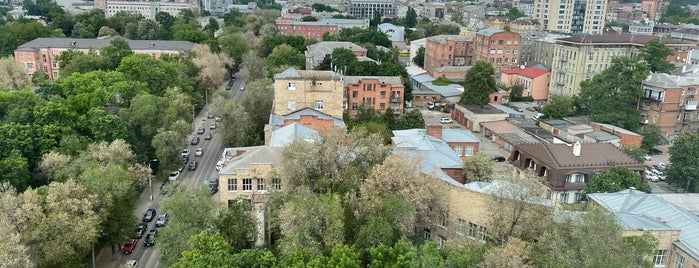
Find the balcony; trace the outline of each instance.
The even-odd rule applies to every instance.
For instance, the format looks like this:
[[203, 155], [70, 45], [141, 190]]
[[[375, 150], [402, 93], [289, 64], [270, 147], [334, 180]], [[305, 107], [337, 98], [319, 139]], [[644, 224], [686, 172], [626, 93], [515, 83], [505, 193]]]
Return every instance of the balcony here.
[[684, 109], [688, 111], [691, 111], [696, 110], [697, 106], [697, 101], [695, 100], [687, 100], [687, 102]]
[[402, 98], [398, 97], [393, 97], [389, 100], [393, 103], [400, 103], [402, 102]]

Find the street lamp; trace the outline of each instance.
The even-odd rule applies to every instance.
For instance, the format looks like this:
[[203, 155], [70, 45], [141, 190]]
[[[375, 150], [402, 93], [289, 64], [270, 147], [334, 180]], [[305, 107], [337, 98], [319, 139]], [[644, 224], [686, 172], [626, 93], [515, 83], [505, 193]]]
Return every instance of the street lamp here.
[[152, 162], [156, 162], [159, 160], [157, 159], [153, 159], [148, 162], [149, 172], [148, 179], [149, 181], [150, 197], [151, 202], [153, 199], [153, 193], [152, 182], [152, 178], [153, 172], [151, 164]]

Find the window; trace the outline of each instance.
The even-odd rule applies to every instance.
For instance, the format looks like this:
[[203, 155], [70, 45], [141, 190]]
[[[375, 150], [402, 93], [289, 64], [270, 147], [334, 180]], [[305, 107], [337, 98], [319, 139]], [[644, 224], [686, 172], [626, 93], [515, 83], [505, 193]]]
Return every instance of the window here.
[[674, 263], [673, 267], [676, 268], [683, 268], [684, 262], [685, 257], [679, 254], [676, 254], [675, 256]]
[[490, 49], [490, 54], [495, 54], [495, 49]]
[[503, 49], [498, 49], [497, 52], [497, 54], [503, 54]]
[[507, 40], [506, 44], [509, 45], [513, 44], [512, 43], [512, 40]]
[[446, 228], [448, 224], [447, 216], [446, 215], [442, 215], [440, 218], [439, 227], [444, 228]]
[[27, 69], [33, 69], [34, 68], [34, 64], [32, 63], [27, 63]]
[[429, 229], [425, 228], [424, 231], [424, 240], [426, 241], [430, 241], [431, 237], [431, 234]]
[[355, 98], [359, 97], [358, 96], [358, 91], [353, 91], [352, 93], [352, 97]]
[[460, 145], [455, 145], [454, 148], [454, 150], [458, 156], [463, 156], [462, 151], [463, 151], [463, 147]]
[[288, 83], [288, 90], [295, 90], [295, 83], [290, 83], [292, 82]]
[[357, 110], [358, 108], [358, 104], [356, 103], [352, 103], [352, 110]]
[[469, 156], [473, 155], [473, 151], [474, 147], [471, 145], [467, 145], [469, 146], [465, 146], [465, 151], [464, 156]]
[[437, 243], [438, 247], [442, 247], [447, 240], [446, 238], [440, 235], [439, 237], [438, 235], [438, 239]]
[[583, 182], [584, 180], [584, 174], [577, 173], [574, 173], [566, 175], [566, 182]]
[[487, 237], [487, 228], [483, 226], [479, 226], [479, 239], [481, 242], [485, 242]]
[[228, 191], [237, 191], [237, 179], [228, 179]]
[[477, 230], [477, 225], [473, 223], [469, 222], [468, 237], [473, 238], [475, 239]]
[[272, 181], [272, 190], [275, 190], [280, 191], [281, 189], [281, 179], [279, 178], [273, 178]]
[[386, 91], [381, 91], [380, 94], [380, 98], [382, 98], [382, 99], [386, 97]]
[[464, 235], [466, 227], [466, 222], [462, 219], [458, 219], [458, 227], [456, 233], [460, 235]]
[[322, 110], [324, 106], [322, 100], [315, 100], [314, 104], [314, 108], [317, 110]]
[[560, 193], [560, 198], [559, 202], [562, 203], [567, 203], [568, 197], [569, 194], [565, 191]]
[[653, 258], [653, 262], [655, 267], [664, 267], [666, 258], [667, 258], [668, 250], [658, 250]]
[[581, 193], [580, 192], [576, 192], [574, 195], [574, 202], [576, 202], [576, 203], [580, 201], [581, 195]]
[[247, 179], [243, 179], [243, 191], [252, 191], [252, 179], [250, 178], [245, 178]]
[[265, 179], [263, 178], [257, 178], [256, 182], [257, 184], [257, 190], [260, 191], [264, 191], [266, 190]]

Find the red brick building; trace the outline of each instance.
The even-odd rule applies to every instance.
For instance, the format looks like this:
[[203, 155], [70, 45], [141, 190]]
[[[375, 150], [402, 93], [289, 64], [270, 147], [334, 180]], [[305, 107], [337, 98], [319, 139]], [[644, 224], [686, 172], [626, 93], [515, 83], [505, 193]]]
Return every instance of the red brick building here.
[[699, 77], [691, 72], [686, 76], [675, 76], [663, 73], [651, 74], [650, 78], [643, 82], [642, 86], [644, 91], [638, 110], [643, 117], [642, 123], [647, 124], [653, 124], [658, 126], [660, 130], [660, 134], [667, 137], [685, 133], [693, 133], [699, 131], [699, 113], [697, 113], [697, 97], [699, 86]]
[[371, 107], [378, 112], [383, 113], [389, 108], [397, 115], [403, 114], [404, 92], [404, 88], [402, 78], [398, 76], [344, 76], [344, 83], [347, 101], [347, 112], [350, 117], [355, 117], [358, 113], [358, 109], [362, 104]]
[[472, 46], [474, 35], [438, 35], [426, 38], [425, 49], [424, 68], [431, 76], [440, 77], [434, 73], [439, 68], [451, 66], [469, 66], [473, 64], [473, 53]]
[[513, 68], [518, 66], [519, 58], [521, 50], [521, 36], [517, 33], [494, 28], [490, 28], [477, 31], [473, 45], [473, 49], [474, 61], [484, 61], [492, 64], [496, 71], [496, 72], [507, 69]]

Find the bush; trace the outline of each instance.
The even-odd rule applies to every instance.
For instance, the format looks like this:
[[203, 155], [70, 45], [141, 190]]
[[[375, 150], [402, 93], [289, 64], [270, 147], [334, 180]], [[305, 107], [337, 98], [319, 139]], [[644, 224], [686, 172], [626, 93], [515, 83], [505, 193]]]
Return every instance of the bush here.
[[511, 98], [510, 101], [513, 102], [533, 102], [534, 100], [532, 96], [527, 96], [525, 97]]

